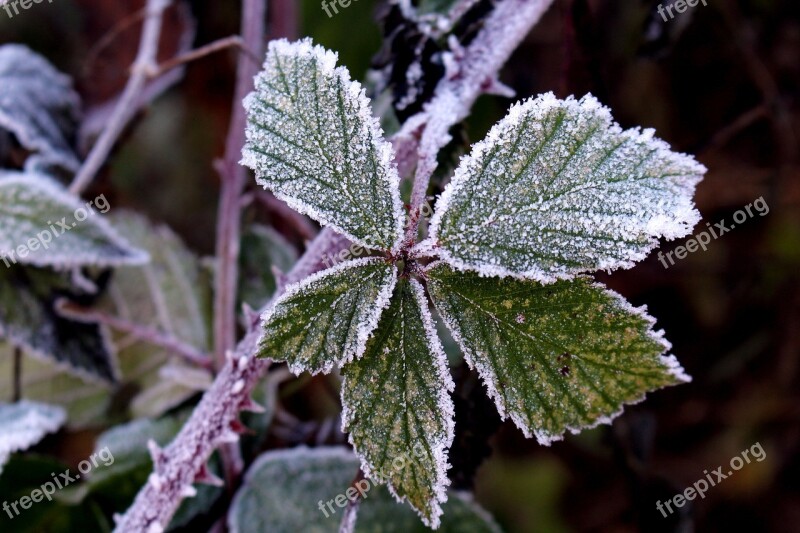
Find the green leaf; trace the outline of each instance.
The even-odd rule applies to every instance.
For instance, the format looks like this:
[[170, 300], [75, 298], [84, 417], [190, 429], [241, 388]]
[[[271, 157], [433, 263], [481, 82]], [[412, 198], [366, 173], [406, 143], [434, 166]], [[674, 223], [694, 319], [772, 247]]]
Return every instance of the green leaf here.
[[61, 407], [23, 400], [12, 404], [0, 404], [0, 473], [12, 453], [25, 450], [37, 443], [48, 433], [56, 432], [63, 424], [66, 416], [64, 411]]
[[[258, 533], [268, 531], [272, 533], [335, 533], [339, 530], [346, 494], [359, 468], [359, 460], [348, 449], [327, 447], [311, 449], [300, 447], [293, 449], [266, 452], [252, 465], [232, 504], [228, 519], [230, 533]], [[422, 533], [429, 530], [409, 508], [396, 502], [384, 487], [376, 486], [371, 480], [361, 480], [357, 486], [363, 496], [355, 529], [356, 533]], [[448, 500], [443, 506], [444, 513], [439, 531], [443, 533], [496, 533], [500, 531], [490, 516], [467, 496], [452, 491]]]
[[535, 435], [540, 443], [547, 444], [562, 437], [567, 430], [576, 433], [582, 429], [609, 422], [620, 413], [623, 405], [640, 401], [646, 392], [690, 380], [673, 356], [662, 356], [670, 347], [660, 331], [652, 331], [654, 320], [641, 309], [634, 308], [619, 295], [583, 278], [546, 285], [526, 280], [486, 278], [474, 273], [460, 273], [439, 261], [427, 271], [428, 288], [435, 305], [461, 347], [469, 364], [478, 370], [502, 417], [509, 416], [527, 436]]
[[245, 99], [248, 114], [247, 141], [243, 154], [243, 164], [255, 170], [258, 182], [294, 209], [332, 227], [352, 240], [368, 248], [397, 250], [402, 239], [404, 218], [399, 195], [399, 177], [394, 163], [391, 145], [384, 140], [377, 120], [372, 116], [369, 103], [359, 83], [351, 81], [346, 68], [336, 67], [337, 55], [311, 43], [308, 39], [293, 43], [281, 40], [271, 42], [262, 73], [256, 79], [256, 90]]
[[[71, 146], [71, 139], [76, 132], [79, 116], [80, 101], [68, 77], [60, 73], [45, 59], [24, 46], [16, 44], [0, 46], [0, 138], [6, 129], [15, 136], [19, 144], [34, 153], [26, 160], [25, 168], [29, 170], [41, 170], [55, 165], [70, 171], [77, 171], [80, 164]], [[4, 155], [0, 145], [0, 164]]]
[[447, 361], [436, 332], [422, 288], [416, 280], [401, 279], [374, 335], [369, 341], [363, 357], [343, 368], [342, 400], [343, 406], [343, 428], [350, 433], [350, 440], [362, 460], [362, 467], [366, 476], [385, 478], [391, 491], [398, 499], [407, 501], [420, 515], [426, 524], [435, 528], [441, 514], [440, 503], [446, 500], [447, 474], [447, 451], [453, 439], [454, 409], [449, 393], [454, 387]]
[[74, 267], [87, 266], [107, 267], [128, 264], [140, 264], [147, 261], [147, 255], [134, 249], [113, 230], [90, 202], [83, 202], [65, 192], [58, 183], [44, 175], [0, 171], [0, 227], [4, 228], [0, 236], [0, 259], [7, 267], [17, 263], [43, 267], [50, 266], [63, 270]]
[[311, 276], [298, 284], [290, 286], [263, 318], [263, 332], [258, 355], [278, 361], [287, 361], [293, 373], [298, 374], [304, 371], [328, 373], [335, 366], [339, 366], [362, 356], [368, 339], [377, 326], [382, 311], [386, 308], [397, 279], [397, 269], [382, 258], [364, 258], [346, 262]]
[[667, 144], [653, 137], [653, 130], [622, 130], [612, 119], [609, 111], [592, 98], [558, 100], [551, 93], [514, 105], [506, 117], [492, 128], [485, 140], [475, 145], [470, 155], [464, 158], [438, 203], [427, 240], [418, 249], [431, 252], [460, 270], [472, 270], [488, 276], [517, 276], [547, 282], [571, 277], [580, 272], [628, 268], [647, 256], [661, 238], [674, 239], [687, 235], [700, 218], [691, 198], [706, 169], [689, 156], [673, 153]]
[[118, 374], [115, 357], [106, 337], [106, 331], [95, 323], [79, 322], [62, 316], [57, 309], [59, 301], [91, 298], [92, 296], [73, 288], [68, 276], [47, 270], [29, 267], [14, 266], [10, 268], [0, 267], [0, 335], [13, 345], [23, 348], [27, 354], [52, 361], [80, 376], [96, 380], [115, 381]]
[[273, 267], [285, 273], [293, 266], [297, 259], [297, 251], [285, 238], [270, 227], [256, 224], [250, 227], [242, 236], [239, 264], [239, 277], [238, 300], [249, 305], [252, 309], [260, 309], [275, 292], [277, 285]]

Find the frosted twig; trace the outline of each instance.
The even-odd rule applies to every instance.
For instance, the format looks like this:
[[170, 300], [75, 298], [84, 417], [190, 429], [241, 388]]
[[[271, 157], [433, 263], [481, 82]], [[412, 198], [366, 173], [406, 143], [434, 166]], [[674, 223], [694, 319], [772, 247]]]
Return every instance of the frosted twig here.
[[131, 68], [131, 74], [123, 92], [106, 126], [92, 148], [69, 188], [71, 193], [78, 195], [89, 185], [102, 165], [106, 160], [118, 137], [137, 111], [135, 104], [140, 97], [147, 81], [155, 70], [164, 11], [168, 8], [172, 0], [147, 0], [145, 20], [136, 58]]
[[[553, 0], [505, 0], [497, 4], [481, 31], [467, 48], [459, 53], [449, 71], [436, 88], [433, 98], [420, 113], [410, 118], [396, 136], [403, 146], [403, 154], [409, 151], [408, 145], [417, 147], [418, 161], [412, 190], [410, 220], [406, 233], [405, 245], [410, 246], [414, 243], [419, 225], [420, 209], [424, 202], [431, 176], [436, 168], [438, 152], [450, 141], [449, 129], [467, 116], [473, 104], [482, 93], [491, 92], [497, 85], [497, 74], [509, 57], [553, 2]], [[423, 127], [421, 135], [418, 130]]]
[[[226, 442], [231, 433], [231, 425], [238, 417], [240, 411], [254, 409], [250, 394], [270, 366], [269, 360], [253, 358], [261, 334], [260, 321], [256, 318], [249, 326], [246, 336], [230, 354], [225, 364], [183, 428], [161, 455], [162, 459], [154, 469], [154, 474], [159, 478], [159, 484], [148, 483], [141, 489], [132, 505], [124, 515], [119, 518], [115, 531], [122, 533], [137, 533], [165, 528], [184, 497], [183, 489], [193, 484], [202, 472], [211, 453]], [[294, 283], [323, 268], [323, 258], [340, 252], [349, 246], [350, 242], [326, 228], [312, 242], [304, 255], [287, 275], [287, 282]], [[277, 293], [264, 309], [268, 309], [274, 302]]]

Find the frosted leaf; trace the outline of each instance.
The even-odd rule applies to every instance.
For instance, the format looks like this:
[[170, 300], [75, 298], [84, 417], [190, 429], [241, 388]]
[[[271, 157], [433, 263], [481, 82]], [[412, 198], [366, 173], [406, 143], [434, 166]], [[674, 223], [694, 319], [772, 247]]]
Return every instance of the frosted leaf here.
[[671, 348], [661, 332], [652, 330], [654, 320], [641, 309], [634, 308], [619, 295], [583, 278], [542, 285], [535, 281], [481, 277], [476, 273], [457, 272], [442, 262], [436, 262], [427, 272], [428, 288], [437, 309], [463, 351], [468, 362], [481, 376], [502, 417], [510, 417], [527, 436], [535, 435], [542, 445], [560, 439], [567, 430], [577, 433], [582, 429], [609, 422], [621, 412], [623, 404], [639, 402], [646, 392], [689, 380], [673, 356], [662, 355]]
[[0, 236], [0, 260], [6, 267], [16, 263], [37, 266], [50, 266], [61, 269], [83, 266], [94, 266], [107, 267], [128, 264], [140, 264], [147, 261], [148, 255], [133, 248], [112, 229], [97, 210], [67, 193], [57, 182], [42, 174], [0, 171], [0, 227], [4, 228]]
[[656, 246], [659, 237], [673, 239], [685, 236], [700, 219], [691, 198], [706, 169], [689, 156], [672, 152], [667, 144], [653, 137], [653, 130], [622, 130], [612, 119], [610, 112], [593, 98], [558, 100], [551, 93], [514, 105], [507, 116], [491, 129], [486, 139], [475, 145], [470, 155], [462, 160], [453, 178], [440, 199], [431, 223], [430, 238], [419, 246], [422, 250], [434, 248], [440, 257], [457, 268], [477, 271], [483, 275], [511, 275], [545, 282], [571, 277], [578, 272], [627, 268], [643, 258]]
[[298, 374], [304, 371], [328, 373], [334, 366], [340, 366], [362, 355], [368, 340], [377, 326], [381, 314], [388, 304], [397, 279], [397, 269], [382, 258], [364, 258], [346, 262], [311, 276], [297, 284], [290, 286], [263, 317], [263, 335], [260, 341], [258, 355], [277, 361], [287, 361], [293, 373]]
[[16, 403], [8, 404], [0, 404], [0, 473], [12, 453], [25, 450], [37, 443], [47, 434], [57, 431], [64, 422], [66, 416], [64, 411], [61, 407], [23, 400]]
[[56, 309], [57, 302], [68, 294], [83, 298], [91, 297], [72, 286], [69, 276], [38, 268], [14, 266], [7, 268], [0, 264], [0, 336], [13, 345], [23, 348], [26, 353], [38, 358], [55, 362], [59, 367], [79, 376], [95, 380], [114, 381], [118, 374], [113, 350], [108, 341], [105, 330], [95, 323], [80, 322], [61, 316]]
[[243, 153], [243, 164], [255, 170], [258, 182], [296, 210], [332, 227], [352, 240], [369, 248], [397, 250], [401, 241], [404, 219], [399, 193], [399, 177], [394, 163], [391, 145], [384, 140], [377, 120], [372, 116], [369, 101], [359, 83], [351, 81], [346, 68], [336, 66], [337, 55], [305, 40], [295, 43], [280, 40], [271, 42], [263, 71], [256, 79], [256, 90], [244, 100], [248, 115], [247, 140]]
[[[421, 523], [417, 515], [409, 507], [396, 502], [384, 487], [378, 486], [371, 480], [359, 480], [351, 490], [351, 484], [359, 468], [359, 460], [350, 450], [343, 447], [319, 447], [311, 449], [302, 447], [266, 452], [257, 459], [251, 467], [233, 501], [228, 516], [228, 527], [231, 533], [296, 532], [324, 533], [338, 531], [349, 489], [361, 499], [355, 533], [384, 533], [388, 531], [408, 533], [424, 533], [430, 530]], [[444, 512], [439, 530], [444, 533], [498, 533], [500, 529], [489, 515], [466, 495], [451, 491], [448, 501], [443, 505]]]
[[0, 46], [0, 130], [6, 130], [12, 133], [21, 145], [34, 153], [27, 159], [25, 167], [29, 170], [42, 170], [51, 165], [56, 165], [73, 172], [78, 170], [79, 163], [70, 145], [71, 139], [74, 135], [79, 114], [79, 97], [72, 88], [70, 79], [56, 70], [48, 61], [24, 46], [16, 44]]
[[454, 414], [452, 401], [449, 394], [454, 388], [446, 358], [436, 332], [422, 288], [416, 280], [401, 279], [375, 333], [361, 359], [346, 366], [343, 370], [342, 398], [343, 410], [343, 430], [351, 432], [349, 438], [362, 461], [362, 469], [368, 478], [385, 478], [392, 494], [401, 501], [407, 501], [420, 515], [425, 524], [436, 529], [440, 521], [441, 505], [446, 499], [448, 449], [453, 439]]

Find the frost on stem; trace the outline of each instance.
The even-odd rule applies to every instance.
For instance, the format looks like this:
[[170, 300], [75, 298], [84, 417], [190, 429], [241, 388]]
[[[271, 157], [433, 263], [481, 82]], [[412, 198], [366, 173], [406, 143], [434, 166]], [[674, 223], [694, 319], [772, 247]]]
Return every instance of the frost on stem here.
[[588, 271], [628, 268], [646, 257], [661, 237], [673, 239], [685, 236], [700, 219], [691, 198], [706, 169], [689, 156], [672, 152], [666, 143], [653, 137], [653, 130], [623, 130], [612, 120], [610, 111], [593, 98], [557, 100], [551, 93], [514, 105], [506, 117], [462, 160], [452, 180], [441, 197], [432, 220], [429, 239], [419, 249], [431, 250], [459, 269], [476, 271], [485, 276], [508, 275], [548, 282]]
[[256, 79], [256, 90], [245, 99], [248, 112], [247, 140], [242, 163], [254, 169], [258, 182], [296, 210], [332, 227], [352, 240], [369, 248], [397, 251], [401, 242], [404, 218], [399, 193], [399, 177], [394, 163], [391, 145], [383, 139], [378, 120], [372, 116], [369, 102], [360, 83], [351, 80], [346, 68], [336, 66], [337, 54], [314, 45], [308, 39], [293, 43], [281, 40], [271, 42], [263, 71]]

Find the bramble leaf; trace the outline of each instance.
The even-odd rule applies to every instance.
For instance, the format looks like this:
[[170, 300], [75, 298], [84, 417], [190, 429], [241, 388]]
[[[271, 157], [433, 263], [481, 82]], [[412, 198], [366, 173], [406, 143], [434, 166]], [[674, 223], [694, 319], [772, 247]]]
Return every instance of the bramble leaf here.
[[[284, 532], [325, 533], [338, 531], [348, 490], [359, 467], [359, 461], [350, 450], [339, 447], [299, 448], [265, 452], [249, 469], [245, 479], [232, 504], [228, 517], [228, 525], [231, 533]], [[355, 533], [383, 533], [387, 532], [418, 533], [429, 531], [410, 508], [396, 502], [384, 487], [378, 487], [370, 480], [360, 480], [357, 485], [363, 496], [358, 512]], [[443, 505], [445, 511], [439, 531], [443, 533], [499, 533], [500, 529], [489, 515], [466, 495], [451, 491], [448, 501]]]
[[335, 366], [340, 366], [361, 356], [364, 352], [367, 341], [377, 326], [382, 311], [386, 308], [397, 278], [397, 268], [380, 258], [364, 258], [346, 262], [311, 276], [298, 284], [290, 286], [263, 318], [263, 334], [257, 355], [279, 361], [287, 361], [293, 373], [298, 374], [304, 371], [328, 373]]
[[399, 193], [399, 177], [394, 163], [391, 145], [383, 140], [381, 128], [371, 113], [369, 101], [359, 83], [351, 81], [346, 68], [336, 67], [337, 55], [311, 43], [308, 39], [293, 43], [281, 40], [271, 42], [262, 73], [256, 79], [256, 89], [244, 101], [248, 112], [247, 142], [243, 152], [243, 164], [255, 170], [258, 182], [296, 210], [332, 227], [355, 242], [374, 249], [397, 250], [401, 241], [404, 219]]
[[350, 440], [362, 461], [362, 468], [367, 477], [385, 477], [390, 490], [398, 499], [407, 501], [420, 515], [425, 523], [434, 528], [440, 523], [441, 505], [446, 499], [447, 474], [447, 451], [453, 439], [454, 423], [454, 408], [449, 394], [454, 388], [447, 361], [436, 332], [421, 285], [415, 280], [401, 279], [374, 335], [370, 340], [362, 358], [344, 367], [342, 388], [343, 430], [350, 432]]
[[96, 380], [115, 381], [117, 374], [115, 357], [106, 337], [105, 330], [95, 323], [76, 321], [62, 315], [57, 308], [60, 301], [86, 298], [91, 296], [76, 290], [72, 285], [68, 276], [43, 269], [15, 266], [8, 268], [0, 265], [0, 335], [14, 345], [22, 348], [27, 354], [54, 361], [60, 366], [65, 367], [75, 374]]
[[[71, 139], [74, 135], [79, 115], [80, 100], [68, 77], [60, 73], [45, 59], [24, 46], [16, 44], [0, 45], [0, 137], [4, 137], [2, 129], [12, 133], [23, 147], [33, 152], [24, 165], [27, 170], [45, 170], [53, 164], [70, 171], [77, 171], [79, 162], [71, 146]], [[0, 146], [0, 159], [4, 153]]]
[[619, 295], [583, 278], [544, 285], [529, 280], [486, 278], [474, 273], [457, 272], [443, 262], [437, 262], [427, 272], [428, 288], [436, 308], [462, 349], [469, 364], [478, 370], [502, 417], [509, 416], [528, 437], [533, 434], [542, 445], [560, 439], [567, 430], [574, 432], [608, 422], [620, 413], [623, 405], [640, 401], [646, 392], [690, 380], [673, 356], [662, 356], [670, 347], [660, 331], [653, 331], [654, 320], [641, 309], [634, 308]]
[[515, 105], [461, 163], [437, 205], [428, 240], [420, 244], [420, 250], [431, 250], [456, 268], [491, 275], [523, 277], [545, 282], [568, 278], [580, 272], [628, 268], [645, 257], [656, 245], [659, 238], [675, 239], [686, 235], [700, 219], [691, 198], [706, 169], [691, 157], [672, 152], [667, 144], [653, 137], [653, 130], [623, 130], [613, 121], [609, 111], [589, 95], [580, 100], [559, 100], [547, 94]]
[[7, 266], [17, 263], [38, 266], [50, 266], [62, 270], [79, 266], [96, 266], [105, 267], [145, 263], [148, 255], [133, 248], [112, 229], [95, 208], [83, 203], [63, 190], [57, 182], [42, 174], [8, 172], [0, 171], [0, 227], [4, 228], [0, 236], [0, 260]]
[[23, 451], [38, 442], [48, 433], [55, 432], [64, 423], [65, 413], [62, 407], [23, 400], [16, 403], [8, 404], [0, 404], [0, 472], [12, 453], [19, 451]]

